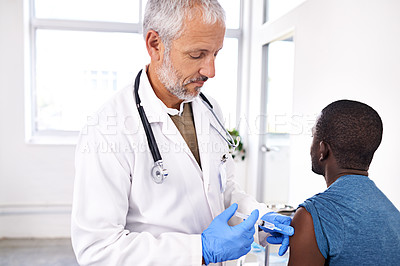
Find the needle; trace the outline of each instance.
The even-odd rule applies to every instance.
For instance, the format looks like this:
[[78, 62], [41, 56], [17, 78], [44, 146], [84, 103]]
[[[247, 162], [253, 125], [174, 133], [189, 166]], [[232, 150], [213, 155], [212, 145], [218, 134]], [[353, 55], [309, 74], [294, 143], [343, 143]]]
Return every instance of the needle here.
[[[278, 231], [282, 231], [283, 230], [277, 227], [272, 223], [259, 219], [256, 223], [258, 225], [267, 229], [272, 230]], [[234, 215], [242, 219], [246, 219], [250, 216], [248, 215], [246, 215], [237, 211], [236, 211]]]

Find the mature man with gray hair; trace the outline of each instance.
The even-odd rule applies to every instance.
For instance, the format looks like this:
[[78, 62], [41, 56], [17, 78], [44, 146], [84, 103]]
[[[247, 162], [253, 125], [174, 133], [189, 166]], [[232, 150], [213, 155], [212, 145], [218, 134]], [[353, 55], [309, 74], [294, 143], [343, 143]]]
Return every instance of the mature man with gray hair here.
[[[72, 217], [72, 244], [80, 265], [196, 265], [218, 263], [239, 258], [249, 252], [253, 241], [265, 244], [267, 233], [271, 234], [267, 241], [275, 244], [282, 243], [280, 254], [286, 253], [293, 230], [290, 226], [291, 218], [271, 212], [264, 204], [259, 203], [241, 190], [235, 181], [234, 164], [218, 121], [221, 117], [221, 110], [216, 102], [199, 93], [207, 79], [215, 76], [215, 58], [222, 48], [225, 32], [225, 14], [217, 0], [149, 0], [146, 7], [143, 29], [146, 47], [151, 59], [150, 64], [138, 73], [134, 84], [120, 91], [96, 113], [97, 124], [86, 126], [80, 136], [76, 152], [76, 173]], [[273, 223], [279, 229], [274, 231], [256, 225], [260, 211], [262, 220]], [[243, 221], [233, 216], [237, 210], [250, 216]], [[112, 148], [105, 150], [98, 150], [99, 145]]]

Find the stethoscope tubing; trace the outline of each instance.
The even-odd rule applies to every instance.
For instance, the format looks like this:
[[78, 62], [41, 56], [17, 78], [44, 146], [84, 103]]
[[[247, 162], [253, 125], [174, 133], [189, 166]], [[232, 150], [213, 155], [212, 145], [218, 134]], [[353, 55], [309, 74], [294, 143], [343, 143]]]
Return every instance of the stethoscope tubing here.
[[134, 88], [134, 92], [136, 101], [136, 103], [141, 120], [144, 128], [148, 143], [154, 162], [162, 161], [162, 158], [159, 149], [149, 122], [145, 113], [143, 106], [141, 105], [141, 101], [138, 92], [142, 70], [140, 70], [135, 80]]
[[226, 129], [218, 117], [215, 113], [212, 105], [209, 101], [204, 95], [204, 94], [200, 92], [199, 96], [200, 96], [203, 102], [215, 118], [217, 122], [224, 131], [229, 140], [225, 137], [222, 134], [215, 126], [211, 124], [211, 125], [217, 132], [227, 143], [231, 148], [231, 149], [235, 149], [239, 144], [239, 140], [235, 141], [233, 138]]

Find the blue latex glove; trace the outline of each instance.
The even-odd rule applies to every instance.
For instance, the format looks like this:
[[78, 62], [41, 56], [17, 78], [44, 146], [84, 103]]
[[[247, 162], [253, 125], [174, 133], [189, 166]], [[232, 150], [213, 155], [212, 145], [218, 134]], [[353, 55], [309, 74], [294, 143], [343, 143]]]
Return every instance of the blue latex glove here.
[[292, 236], [294, 233], [294, 228], [290, 226], [291, 220], [292, 220], [290, 217], [278, 214], [279, 213], [271, 212], [262, 216], [261, 220], [263, 220], [274, 224], [274, 225], [279, 228], [283, 231], [270, 230], [266, 228], [260, 226], [260, 228], [267, 232], [271, 234], [271, 236], [267, 237], [267, 242], [271, 244], [282, 244], [279, 250], [278, 254], [281, 256], [285, 254], [289, 246], [289, 236]]
[[255, 229], [254, 227], [259, 215], [258, 210], [254, 210], [246, 220], [235, 226], [229, 226], [228, 221], [234, 214], [239, 206], [235, 203], [228, 208], [214, 219], [206, 230], [201, 234], [203, 254], [203, 257], [206, 264], [220, 262], [237, 259], [246, 254], [251, 250], [251, 245], [254, 240]]

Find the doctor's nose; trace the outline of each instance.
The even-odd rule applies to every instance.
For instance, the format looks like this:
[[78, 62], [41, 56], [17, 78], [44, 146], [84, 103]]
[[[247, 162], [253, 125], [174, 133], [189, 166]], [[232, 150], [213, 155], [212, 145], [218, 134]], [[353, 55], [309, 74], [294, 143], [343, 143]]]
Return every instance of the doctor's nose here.
[[213, 58], [204, 62], [204, 63], [201, 67], [200, 71], [199, 72], [200, 74], [209, 78], [213, 78], [215, 75], [215, 58]]

